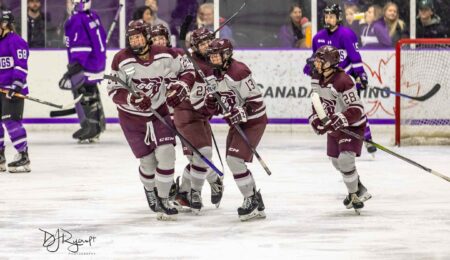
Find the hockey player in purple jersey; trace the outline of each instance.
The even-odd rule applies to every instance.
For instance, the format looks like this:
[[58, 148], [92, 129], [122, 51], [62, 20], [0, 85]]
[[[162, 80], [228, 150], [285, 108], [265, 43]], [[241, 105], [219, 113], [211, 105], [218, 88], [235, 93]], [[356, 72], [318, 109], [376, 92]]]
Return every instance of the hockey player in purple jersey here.
[[[324, 18], [325, 29], [320, 30], [313, 38], [313, 56], [308, 60], [306, 65], [304, 68], [304, 73], [310, 75], [313, 65], [314, 55], [321, 46], [328, 45], [334, 46], [339, 50], [340, 58], [339, 67], [354, 78], [357, 83], [358, 95], [361, 90], [366, 89], [368, 85], [367, 75], [364, 70], [361, 56], [359, 52], [358, 41], [357, 37], [353, 31], [349, 28], [342, 26], [343, 18], [343, 12], [338, 4], [334, 4], [326, 7], [323, 12]], [[365, 136], [366, 140], [372, 140], [371, 132], [368, 123], [367, 124], [364, 136]], [[366, 143], [367, 151], [372, 154], [376, 152], [376, 147]]]
[[27, 78], [28, 70], [28, 45], [19, 35], [15, 33], [13, 23], [14, 19], [10, 10], [0, 10], [0, 88], [9, 92], [6, 94], [0, 92], [0, 110], [1, 114], [0, 135], [0, 172], [6, 171], [6, 161], [4, 153], [5, 148], [4, 137], [4, 130], [3, 126], [5, 126], [9, 134], [12, 143], [18, 153], [12, 162], [8, 164], [8, 170], [13, 173], [20, 172], [30, 172], [30, 161], [28, 155], [27, 134], [22, 124], [22, 120], [24, 108], [24, 99], [20, 98], [14, 97], [15, 93], [26, 95], [28, 94]]
[[358, 95], [353, 79], [342, 70], [338, 65], [340, 58], [340, 54], [336, 47], [326, 45], [319, 48], [316, 53], [315, 58], [311, 84], [313, 92], [319, 94], [322, 105], [330, 120], [326, 125], [323, 125], [315, 109], [309, 119], [314, 131], [319, 135], [327, 134], [327, 154], [330, 158], [334, 167], [341, 173], [349, 194], [343, 201], [344, 205], [348, 208], [353, 208], [357, 211], [363, 207], [365, 201], [371, 198], [371, 196], [360, 180], [359, 176], [355, 163], [355, 157], [360, 157], [363, 141], [340, 131], [340, 129], [344, 129], [362, 135], [364, 131], [367, 120], [362, 103]]
[[73, 138], [82, 141], [86, 140], [90, 141], [98, 137], [105, 129], [105, 118], [99, 92], [97, 85], [103, 77], [106, 60], [106, 34], [99, 17], [96, 12], [90, 10], [91, 0], [72, 0], [73, 6], [73, 13], [65, 25], [65, 36], [69, 63], [68, 70], [60, 81], [59, 85], [61, 89], [71, 90], [76, 98], [83, 93], [83, 98], [75, 107], [80, 122], [81, 128], [73, 134]]

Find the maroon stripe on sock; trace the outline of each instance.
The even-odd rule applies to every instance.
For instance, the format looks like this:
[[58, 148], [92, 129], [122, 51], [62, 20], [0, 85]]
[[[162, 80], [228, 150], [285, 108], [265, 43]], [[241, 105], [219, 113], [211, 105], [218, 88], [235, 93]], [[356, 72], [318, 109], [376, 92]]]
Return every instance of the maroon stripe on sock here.
[[165, 170], [157, 168], [156, 170], [157, 172], [158, 173], [162, 175], [170, 175], [174, 174], [174, 169]]
[[246, 171], [245, 173], [239, 174], [233, 174], [233, 176], [235, 180], [238, 179], [243, 178], [251, 174], [250, 171]]
[[207, 171], [207, 169], [202, 167], [197, 166], [193, 164], [192, 165], [192, 169], [196, 171], [206, 173]]
[[139, 167], [139, 172], [142, 177], [146, 179], [154, 179], [155, 175], [154, 174], [150, 175], [146, 175], [142, 172], [140, 168]]

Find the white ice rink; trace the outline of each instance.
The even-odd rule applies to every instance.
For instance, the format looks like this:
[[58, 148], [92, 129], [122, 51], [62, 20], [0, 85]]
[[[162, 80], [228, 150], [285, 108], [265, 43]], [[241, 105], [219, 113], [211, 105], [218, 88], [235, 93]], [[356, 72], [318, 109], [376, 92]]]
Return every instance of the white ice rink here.
[[[373, 196], [359, 216], [341, 204], [347, 191], [341, 177], [325, 156], [325, 139], [308, 133], [277, 134], [271, 133], [266, 134], [258, 150], [274, 173], [268, 177], [256, 161], [251, 168], [266, 205], [267, 219], [246, 223], [239, 222], [236, 209], [242, 202], [242, 198], [228, 170], [225, 179], [225, 194], [219, 210], [212, 206], [209, 200], [209, 184], [204, 184], [203, 197], [205, 206], [200, 217], [181, 213], [176, 222], [159, 222], [148, 208], [137, 170], [138, 166], [120, 131], [107, 131], [98, 144], [80, 145], [71, 140], [71, 132], [29, 131], [29, 141], [32, 170], [30, 174], [0, 174], [0, 259], [18, 258], [35, 259], [63, 258], [72, 259], [92, 258], [99, 259], [347, 259], [450, 259], [450, 183], [380, 151], [372, 162], [365, 153], [356, 163], [362, 180]], [[388, 147], [435, 170], [450, 175], [450, 147], [399, 147]], [[52, 253], [47, 251], [56, 249], [57, 243], [44, 248], [44, 231], [54, 234], [59, 227], [69, 231], [75, 239], [86, 239], [92, 236], [91, 245], [85, 244], [78, 248], [79, 255], [68, 254], [69, 243], [60, 243], [58, 251]], [[177, 146], [177, 176], [181, 172], [186, 162]], [[390, 136], [384, 135], [375, 140], [384, 145], [389, 145]], [[223, 149], [225, 133], [217, 133], [220, 145]], [[7, 158], [12, 159], [13, 150], [8, 142]]]

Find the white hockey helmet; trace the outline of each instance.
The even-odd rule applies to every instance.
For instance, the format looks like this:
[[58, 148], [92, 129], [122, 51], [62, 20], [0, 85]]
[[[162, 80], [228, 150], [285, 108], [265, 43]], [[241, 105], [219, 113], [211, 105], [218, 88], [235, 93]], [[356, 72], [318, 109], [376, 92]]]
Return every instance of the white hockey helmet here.
[[91, 6], [91, 0], [72, 0], [73, 8], [74, 11], [79, 12], [83, 12], [89, 10], [90, 10]]

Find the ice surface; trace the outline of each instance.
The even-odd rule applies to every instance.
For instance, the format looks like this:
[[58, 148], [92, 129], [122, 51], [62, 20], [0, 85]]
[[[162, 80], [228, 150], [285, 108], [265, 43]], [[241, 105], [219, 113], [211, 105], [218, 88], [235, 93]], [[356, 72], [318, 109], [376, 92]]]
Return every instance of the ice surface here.
[[[71, 140], [71, 132], [29, 131], [29, 139], [32, 173], [26, 174], [0, 173], [0, 258], [18, 258], [47, 259], [51, 258], [148, 259], [172, 258], [181, 259], [351, 259], [450, 259], [450, 183], [380, 151], [372, 162], [366, 153], [356, 162], [362, 181], [373, 195], [359, 217], [342, 205], [346, 190], [341, 177], [325, 156], [325, 138], [306, 133], [281, 134], [271, 133], [265, 136], [258, 150], [274, 174], [268, 177], [256, 161], [251, 167], [258, 186], [261, 190], [266, 206], [267, 219], [245, 223], [239, 222], [236, 209], [242, 204], [242, 197], [226, 168], [225, 193], [221, 206], [217, 210], [209, 201], [209, 184], [204, 184], [203, 197], [205, 206], [200, 217], [182, 213], [176, 222], [159, 222], [148, 208], [137, 171], [138, 165], [119, 130], [106, 132], [98, 144], [80, 145]], [[433, 169], [449, 175], [450, 146], [435, 147], [414, 147], [390, 148]], [[51, 253], [43, 246], [44, 234], [40, 229], [54, 233], [59, 227], [71, 232], [74, 238], [86, 239], [90, 236], [96, 237], [91, 246], [85, 245], [79, 247], [80, 256], [69, 255], [67, 243], [61, 244], [57, 252]], [[177, 176], [187, 163], [177, 146]], [[216, 133], [223, 153], [225, 133]], [[11, 160], [14, 150], [7, 144], [7, 158]], [[388, 136], [378, 136], [379, 143], [388, 144]]]

